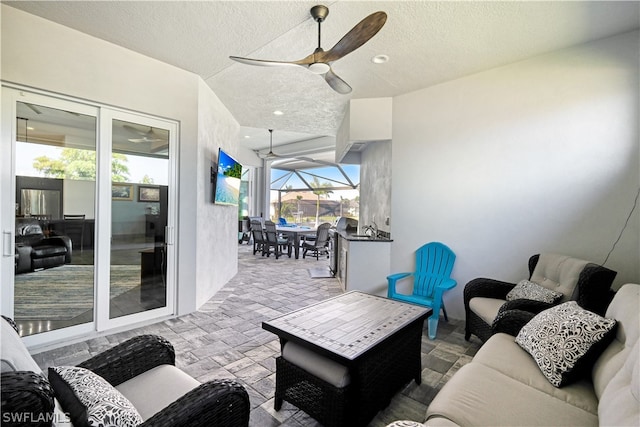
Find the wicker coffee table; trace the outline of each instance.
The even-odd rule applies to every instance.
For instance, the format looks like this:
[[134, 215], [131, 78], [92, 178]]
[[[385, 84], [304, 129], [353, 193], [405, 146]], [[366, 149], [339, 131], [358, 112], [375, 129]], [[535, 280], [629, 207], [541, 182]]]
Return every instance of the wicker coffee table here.
[[282, 349], [288, 341], [348, 368], [350, 382], [342, 387], [337, 387], [315, 376], [304, 369], [280, 356], [276, 358], [276, 378], [275, 409], [279, 410], [283, 401], [288, 401], [303, 410], [326, 426], [365, 425], [374, 417], [379, 410], [387, 406], [394, 395], [406, 384], [413, 379], [419, 384], [421, 380], [421, 342], [423, 323], [433, 310], [360, 292], [353, 291], [295, 311], [272, 320], [263, 322], [262, 328], [279, 336]]

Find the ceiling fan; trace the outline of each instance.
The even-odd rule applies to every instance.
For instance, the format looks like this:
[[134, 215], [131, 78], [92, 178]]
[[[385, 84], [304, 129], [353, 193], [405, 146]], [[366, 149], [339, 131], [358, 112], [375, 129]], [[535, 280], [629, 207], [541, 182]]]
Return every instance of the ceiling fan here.
[[162, 142], [167, 140], [161, 136], [154, 131], [153, 127], [149, 127], [148, 131], [144, 132], [133, 126], [124, 124], [123, 127], [124, 128], [131, 132], [136, 133], [142, 136], [142, 138], [128, 138], [127, 140], [134, 143], [151, 142]]
[[311, 8], [310, 13], [313, 18], [318, 24], [318, 46], [313, 53], [302, 59], [295, 61], [278, 61], [255, 59], [231, 56], [230, 59], [250, 65], [265, 66], [303, 66], [315, 74], [322, 75], [331, 88], [340, 94], [349, 94], [353, 89], [343, 80], [334, 73], [330, 64], [352, 52], [364, 44], [376, 34], [385, 24], [387, 17], [386, 13], [381, 11], [373, 13], [362, 20], [346, 34], [329, 51], [324, 51], [321, 46], [321, 24], [329, 13], [328, 7], [321, 5], [317, 5]]
[[279, 158], [279, 156], [274, 153], [273, 153], [272, 149], [273, 137], [273, 129], [268, 129], [268, 130], [270, 134], [270, 139], [269, 152], [264, 155], [265, 156], [259, 156], [262, 158], [268, 160]]

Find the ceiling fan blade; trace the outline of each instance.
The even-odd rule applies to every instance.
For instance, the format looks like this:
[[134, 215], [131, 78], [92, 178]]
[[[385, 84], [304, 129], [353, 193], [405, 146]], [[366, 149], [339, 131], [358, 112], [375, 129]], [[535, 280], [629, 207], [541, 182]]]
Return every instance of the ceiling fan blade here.
[[299, 61], [281, 61], [265, 60], [246, 58], [234, 56], [230, 56], [229, 58], [235, 61], [249, 65], [270, 67], [293, 66], [298, 66], [305, 65], [313, 63], [313, 55], [311, 55]]
[[352, 52], [364, 44], [376, 34], [383, 27], [386, 22], [387, 16], [385, 12], [379, 11], [368, 16], [361, 21], [346, 34], [331, 49], [316, 56], [320, 56], [322, 62], [331, 62], [339, 59]]
[[332, 69], [329, 69], [329, 71], [323, 75], [326, 81], [332, 89], [341, 94], [349, 94], [352, 90], [351, 86], [349, 85], [343, 80], [334, 73]]

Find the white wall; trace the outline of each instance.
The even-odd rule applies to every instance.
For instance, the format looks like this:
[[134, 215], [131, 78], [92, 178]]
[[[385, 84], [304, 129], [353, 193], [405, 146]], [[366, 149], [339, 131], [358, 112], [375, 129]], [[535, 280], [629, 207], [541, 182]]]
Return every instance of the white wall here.
[[[198, 138], [199, 142], [197, 164], [198, 175], [197, 184], [197, 225], [198, 235], [196, 253], [196, 279], [198, 284], [196, 300], [197, 306], [202, 305], [237, 273], [238, 213], [238, 207], [213, 204], [213, 186], [210, 179], [210, 169], [213, 164], [217, 164], [218, 147], [237, 159], [239, 125], [217, 97], [204, 82], [200, 81], [199, 85], [198, 112]], [[234, 253], [234, 257], [230, 257], [230, 252]]]
[[[446, 309], [453, 318], [464, 319], [462, 293], [465, 284], [474, 277], [487, 277], [515, 281], [527, 277], [527, 260], [532, 254], [548, 251], [567, 254], [602, 264], [623, 227], [639, 188], [638, 93], [639, 35], [637, 31], [556, 52], [396, 97], [393, 102], [392, 185], [392, 271], [410, 271], [414, 266], [413, 252], [425, 242], [441, 241], [450, 246], [458, 256], [453, 274], [459, 285], [445, 296]], [[613, 287], [629, 281], [640, 282], [640, 232], [639, 205], [606, 265], [619, 273]]]
[[[197, 248], [219, 244], [210, 237], [223, 235], [229, 226], [219, 221], [204, 223], [198, 219], [203, 206], [202, 185], [204, 171], [201, 164], [203, 151], [213, 150], [212, 141], [199, 139], [204, 134], [199, 130], [219, 126], [221, 130], [214, 139], [214, 143], [234, 137], [232, 133], [237, 124], [215, 96], [209, 96], [196, 75], [115, 45], [2, 4], [2, 77], [4, 81], [17, 83], [48, 91], [172, 119], [179, 122], [179, 169], [177, 250], [178, 256], [178, 312], [183, 313], [193, 311], [215, 288], [201, 276], [196, 275]], [[227, 267], [237, 262], [237, 252], [228, 250], [220, 256], [207, 260], [208, 265], [221, 267], [228, 274]], [[199, 128], [200, 108], [206, 108], [215, 115]], [[205, 233], [197, 227], [206, 227]]]
[[87, 219], [95, 219], [95, 181], [63, 179], [63, 212], [60, 214], [84, 214]]

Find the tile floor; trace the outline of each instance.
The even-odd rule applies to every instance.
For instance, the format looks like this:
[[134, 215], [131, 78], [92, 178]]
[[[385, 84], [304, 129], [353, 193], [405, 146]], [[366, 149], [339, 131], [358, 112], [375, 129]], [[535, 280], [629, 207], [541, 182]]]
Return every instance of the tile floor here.
[[[235, 378], [245, 386], [250, 396], [251, 412], [250, 425], [257, 427], [280, 426], [319, 426], [316, 421], [286, 401], [279, 412], [273, 410], [273, 397], [275, 386], [275, 358], [279, 353], [279, 343], [276, 336], [260, 328], [262, 321], [338, 294], [342, 292], [336, 278], [311, 278], [308, 270], [329, 265], [327, 260], [281, 258], [277, 259], [251, 255], [251, 246], [239, 245], [239, 273], [198, 311], [194, 313], [133, 330], [93, 339], [37, 354], [33, 357], [41, 367], [76, 364], [118, 343], [138, 334], [147, 333], [162, 335], [170, 341], [176, 349], [176, 364], [201, 382], [216, 378]], [[437, 339], [432, 341], [427, 338], [426, 321], [422, 347], [422, 384], [409, 383], [371, 422], [370, 426], [383, 426], [397, 419], [423, 421], [427, 406], [438, 391], [453, 373], [470, 360], [480, 346], [480, 341], [473, 337], [471, 342], [464, 341], [464, 322], [451, 320], [448, 324], [441, 319]]]

